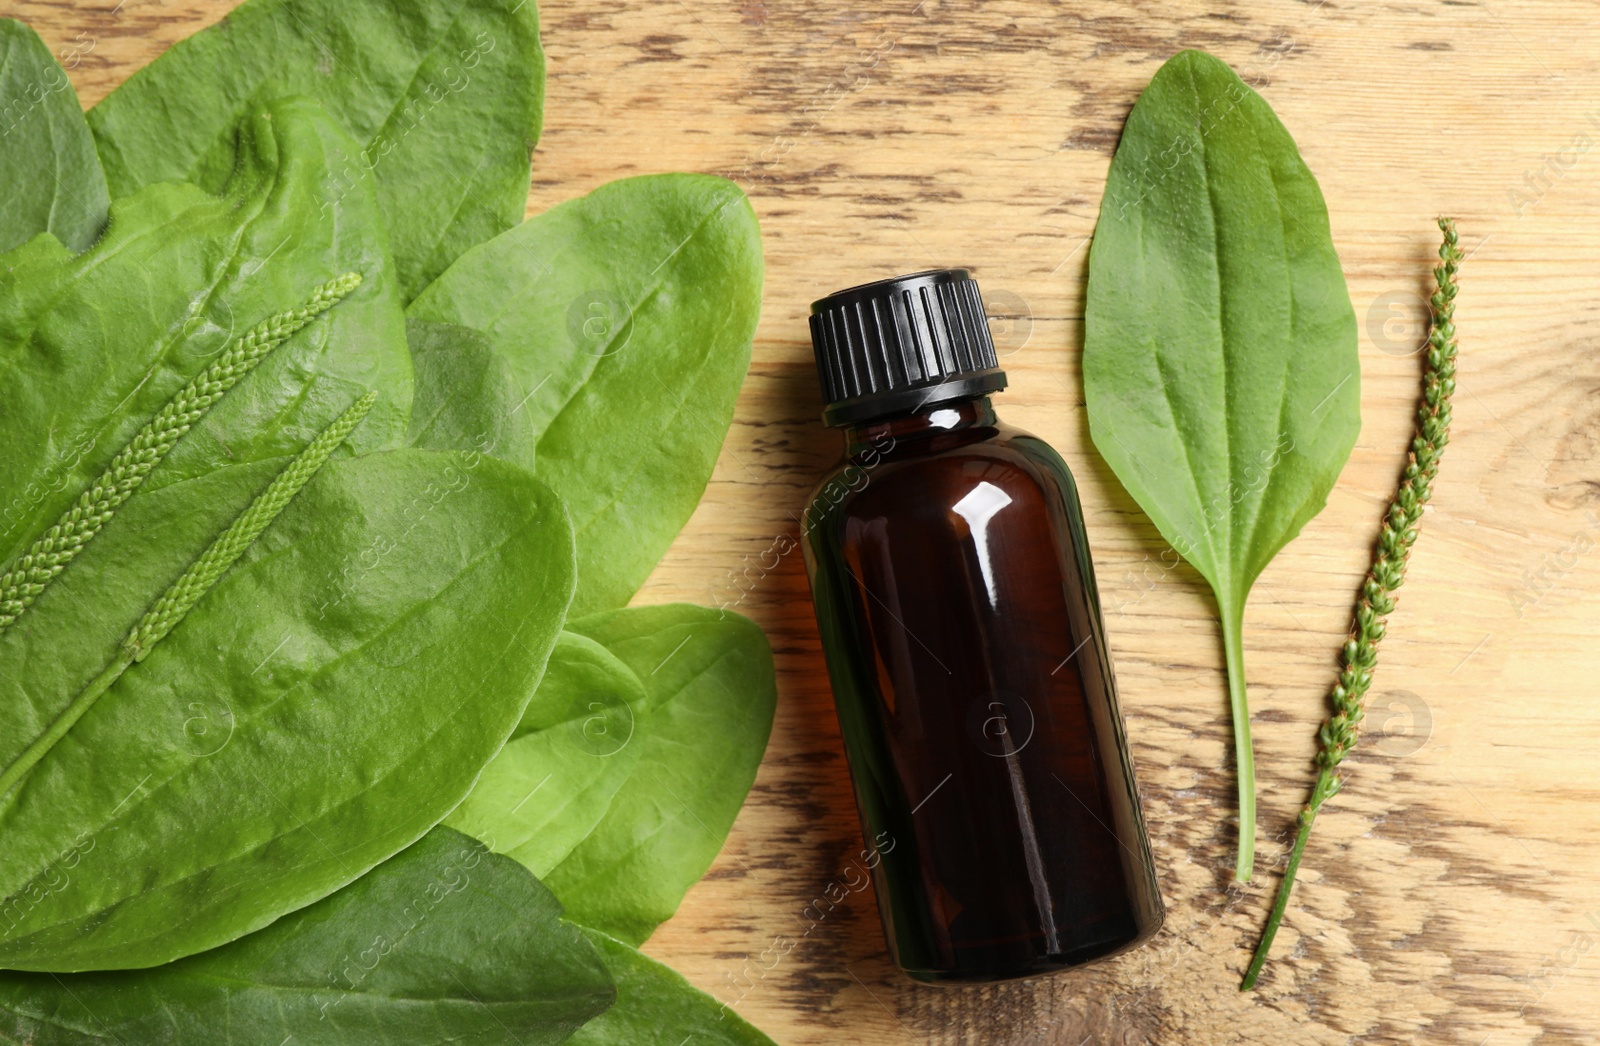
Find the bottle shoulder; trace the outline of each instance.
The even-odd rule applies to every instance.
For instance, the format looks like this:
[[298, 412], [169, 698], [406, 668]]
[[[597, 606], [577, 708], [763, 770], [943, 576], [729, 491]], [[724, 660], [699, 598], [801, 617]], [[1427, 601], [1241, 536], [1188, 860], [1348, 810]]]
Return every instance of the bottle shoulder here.
[[885, 440], [844, 458], [819, 481], [808, 502], [807, 527], [853, 515], [916, 514], [929, 511], [944, 513], [980, 485], [987, 484], [1020, 501], [1055, 500], [1069, 494], [1075, 499], [1075, 484], [1066, 463], [1048, 443], [1026, 431], [1002, 422], [980, 429], [901, 440]]
[[1032, 469], [1042, 468], [1070, 476], [1070, 469], [1051, 445], [1028, 431], [1002, 423], [980, 429], [923, 437], [913, 440], [886, 438], [840, 460], [817, 484], [817, 491], [850, 472], [887, 475], [909, 471], [942, 471], [986, 462]]

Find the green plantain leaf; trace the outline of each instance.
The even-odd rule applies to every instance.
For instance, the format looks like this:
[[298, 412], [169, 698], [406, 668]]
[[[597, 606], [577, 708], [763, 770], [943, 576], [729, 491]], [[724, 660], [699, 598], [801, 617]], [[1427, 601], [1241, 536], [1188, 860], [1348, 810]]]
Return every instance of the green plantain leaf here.
[[486, 337], [476, 330], [458, 325], [409, 320], [405, 326], [413, 363], [416, 394], [407, 442], [412, 446], [444, 450], [478, 450], [532, 468], [536, 439], [518, 420], [518, 397], [508, 362], [491, 347]]
[[637, 944], [670, 915], [719, 852], [761, 761], [777, 699], [771, 651], [760, 628], [737, 614], [680, 603], [607, 612], [568, 621], [548, 670], [515, 735], [448, 821], [534, 869], [568, 906], [570, 918]]
[[[776, 701], [773, 659], [763, 632], [749, 620], [729, 612], [681, 604], [624, 609], [568, 621], [566, 629], [601, 644], [630, 669], [646, 688], [650, 710], [636, 722], [630, 744], [639, 746], [638, 763], [592, 830], [542, 878], [567, 907], [569, 918], [636, 945], [674, 912], [686, 892], [705, 872], [721, 848], [756, 774], [770, 732]], [[541, 864], [556, 855], [544, 852]]]
[[324, 199], [331, 200], [374, 180], [394, 253], [401, 292], [407, 300], [469, 247], [514, 226], [526, 212], [530, 155], [540, 129], [544, 73], [533, 0], [250, 0], [207, 29], [179, 43], [95, 106], [88, 115], [113, 194], [119, 197], [153, 181], [188, 179], [207, 187], [219, 186], [234, 163], [233, 132], [242, 114], [255, 104], [289, 94], [312, 94], [359, 143], [339, 169], [340, 182]]
[[710, 1046], [772, 1046], [773, 1041], [709, 995], [694, 988], [681, 975], [618, 940], [586, 927], [583, 934], [593, 943], [616, 984], [617, 1000], [614, 1006], [584, 1026], [568, 1041], [576, 1046]]
[[[0, 602], [0, 967], [65, 970], [146, 966], [224, 943], [332, 891], [412, 841], [455, 806], [516, 725], [557, 635], [574, 583], [570, 528], [559, 500], [523, 469], [469, 451], [366, 454], [329, 463], [148, 656], [85, 705], [131, 628], [303, 446], [368, 389], [380, 399], [348, 442], [354, 451], [391, 445], [405, 434], [411, 386], [410, 356], [370, 186], [358, 186], [322, 209], [347, 138], [311, 100], [276, 102], [246, 122], [241, 165], [221, 199], [181, 183], [150, 187], [117, 203], [109, 235], [76, 259], [46, 234], [0, 258], [10, 276], [0, 297], [0, 376], [9, 392], [0, 419]], [[93, 866], [61, 889], [61, 868], [93, 847]]]
[[[572, 513], [578, 543], [580, 584], [574, 614], [619, 607], [634, 593], [695, 509], [716, 462], [749, 361], [750, 343], [759, 310], [762, 268], [759, 232], [750, 204], [731, 182], [699, 175], [661, 175], [620, 180], [563, 204], [466, 253], [408, 307], [410, 319], [466, 325], [482, 332], [509, 364], [516, 384], [516, 418], [536, 442], [536, 473], [560, 494]], [[513, 453], [511, 459], [532, 468], [535, 462]]]
[[33, 29], [12, 19], [0, 19], [0, 188], [0, 252], [7, 251], [46, 230], [75, 252], [90, 246], [105, 227], [109, 202], [105, 178], [75, 93], [65, 72]]
[[644, 744], [638, 743], [638, 722], [647, 714], [649, 697], [642, 683], [630, 668], [593, 639], [563, 631], [553, 651], [545, 673], [513, 737], [488, 766], [468, 797], [444, 822], [487, 842], [496, 852], [508, 854], [542, 877], [593, 830], [637, 765]]
[[1165, 63], [1133, 107], [1113, 163], [1090, 255], [1083, 370], [1090, 430], [1097, 448], [1167, 541], [1210, 582], [1219, 606], [1228, 663], [1239, 772], [1241, 825], [1238, 878], [1250, 878], [1254, 833], [1254, 782], [1240, 632], [1246, 596], [1268, 562], [1322, 507], [1353, 446], [1359, 427], [1359, 375], [1355, 322], [1317, 182], [1269, 105], [1219, 60], [1198, 51], [1184, 51]]
[[411, 368], [401, 313], [370, 192], [351, 192], [323, 210], [340, 154], [354, 147], [311, 100], [289, 100], [258, 113], [245, 126], [242, 164], [222, 197], [182, 184], [155, 185], [113, 205], [113, 226], [94, 248], [75, 257], [46, 235], [0, 257], [0, 387], [7, 389], [0, 424], [0, 570], [54, 522], [161, 406], [257, 324], [300, 308], [321, 284], [349, 272], [362, 281], [333, 308], [265, 357], [248, 376], [200, 419], [147, 480], [151, 487], [192, 477], [216, 467], [295, 453], [366, 389], [379, 388], [383, 396], [350, 441], [356, 451], [392, 445], [404, 436], [411, 395]]
[[[88, 710], [0, 802], [0, 968], [70, 971], [150, 966], [224, 943], [330, 893], [416, 839], [463, 799], [483, 766], [516, 726], [556, 636], [574, 582], [569, 530], [558, 500], [523, 470], [487, 457], [405, 449], [330, 462], [171, 633]], [[0, 640], [0, 764], [38, 735], [113, 655], [122, 634], [281, 464], [268, 460], [138, 492]], [[87, 846], [80, 873], [61, 883], [60, 869]]]
[[[439, 828], [342, 890], [234, 943], [152, 970], [66, 975], [0, 973], [0, 1038], [43, 1046], [93, 1046], [107, 1042], [196, 1046], [299, 1043], [341, 1044], [558, 1043], [610, 1003], [616, 993], [597, 952], [576, 927], [559, 919], [561, 907], [552, 894], [515, 863], [446, 828]], [[92, 874], [93, 850], [67, 876]]]

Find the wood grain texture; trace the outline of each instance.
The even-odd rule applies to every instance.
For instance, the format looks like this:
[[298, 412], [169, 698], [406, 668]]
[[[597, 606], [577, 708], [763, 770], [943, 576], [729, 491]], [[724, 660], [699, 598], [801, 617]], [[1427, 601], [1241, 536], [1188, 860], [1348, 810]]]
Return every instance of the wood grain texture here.
[[[1600, 555], [1600, 357], [1594, 323], [1600, 319], [1600, 28], [1583, 0], [1219, 1], [1207, 11], [1145, 1], [928, 0], [866, 5], [755, 0], [549, 0], [543, 11], [550, 80], [530, 213], [625, 174], [684, 169], [732, 176], [750, 193], [765, 228], [768, 280], [751, 377], [705, 502], [638, 599], [734, 602], [769, 631], [781, 668], [779, 721], [755, 790], [714, 870], [647, 947], [785, 1043], [1327, 1043], [1573, 1044], [1600, 1041], [1600, 733]], [[990, 989], [936, 990], [902, 982], [887, 964], [871, 895], [843, 887], [861, 845], [801, 564], [787, 548], [810, 485], [837, 454], [836, 436], [822, 428], [804, 317], [810, 300], [838, 287], [907, 270], [969, 264], [992, 302], [1014, 315], [997, 336], [1013, 384], [999, 402], [1005, 418], [1050, 440], [1079, 474], [1128, 724], [1169, 914], [1163, 934], [1141, 951], [1063, 977]], [[1089, 444], [1078, 375], [1086, 247], [1123, 117], [1160, 62], [1181, 47], [1205, 47], [1231, 63], [1276, 108], [1323, 185], [1361, 329], [1364, 431], [1327, 508], [1265, 573], [1246, 616], [1246, 640], [1260, 784], [1261, 871], [1252, 886], [1230, 889], [1232, 781], [1221, 645], [1202, 581], [1171, 555]], [[1418, 385], [1422, 311], [1439, 212], [1456, 215], [1468, 250], [1458, 315], [1462, 346], [1454, 437], [1381, 661], [1368, 728], [1345, 790], [1320, 817], [1290, 914], [1258, 992], [1236, 991], [1311, 773], [1313, 734], [1380, 514], [1402, 461]], [[6, 1], [0, 11], [29, 20], [63, 54], [87, 105], [176, 40], [223, 16], [230, 3], [193, 0]]]

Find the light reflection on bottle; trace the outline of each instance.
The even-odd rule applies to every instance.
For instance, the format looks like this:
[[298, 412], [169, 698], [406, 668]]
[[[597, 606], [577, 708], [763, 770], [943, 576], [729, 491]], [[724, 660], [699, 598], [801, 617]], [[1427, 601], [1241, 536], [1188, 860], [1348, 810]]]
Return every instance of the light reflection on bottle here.
[[998, 609], [999, 595], [989, 552], [988, 523], [999, 511], [1012, 503], [1011, 497], [998, 487], [983, 480], [951, 508], [967, 522], [973, 539], [981, 571], [991, 608]]

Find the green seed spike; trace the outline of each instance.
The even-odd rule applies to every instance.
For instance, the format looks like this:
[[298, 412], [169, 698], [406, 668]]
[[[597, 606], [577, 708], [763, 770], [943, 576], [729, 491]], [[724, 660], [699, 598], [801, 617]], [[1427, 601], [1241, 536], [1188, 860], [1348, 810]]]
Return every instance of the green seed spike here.
[[132, 665], [144, 659], [153, 647], [180, 623], [189, 611], [262, 533], [313, 476], [367, 414], [378, 396], [374, 389], [363, 396], [311, 442], [251, 503], [198, 559], [194, 561], [129, 632], [116, 659], [83, 690], [39, 738], [0, 774], [0, 798], [5, 796]]
[[124, 649], [136, 663], [140, 660], [180, 622], [194, 604], [242, 554], [320, 468], [370, 410], [378, 393], [370, 390], [311, 442], [293, 461], [163, 595], [124, 640]]
[[179, 391], [137, 434], [54, 525], [0, 575], [0, 635], [10, 626], [108, 521], [184, 434], [269, 352], [340, 301], [363, 282], [360, 273], [349, 272], [316, 288], [310, 299], [300, 308], [275, 315], [253, 328]]
[[1357, 742], [1364, 711], [1364, 702], [1377, 662], [1378, 644], [1385, 637], [1387, 616], [1395, 609], [1395, 592], [1403, 582], [1407, 561], [1448, 440], [1452, 412], [1450, 400], [1455, 389], [1456, 333], [1453, 318], [1458, 287], [1456, 280], [1462, 257], [1454, 221], [1444, 217], [1437, 222], [1444, 238], [1438, 252], [1441, 264], [1433, 269], [1437, 287], [1430, 300], [1432, 315], [1416, 430], [1396, 494], [1383, 521], [1374, 561], [1362, 586], [1351, 634], [1341, 651], [1342, 667], [1330, 696], [1334, 711], [1318, 731], [1317, 777], [1297, 822], [1297, 835], [1264, 932], [1241, 984], [1241, 991], [1254, 988], [1286, 910], [1314, 820], [1321, 807], [1339, 791], [1343, 780], [1336, 769]]

